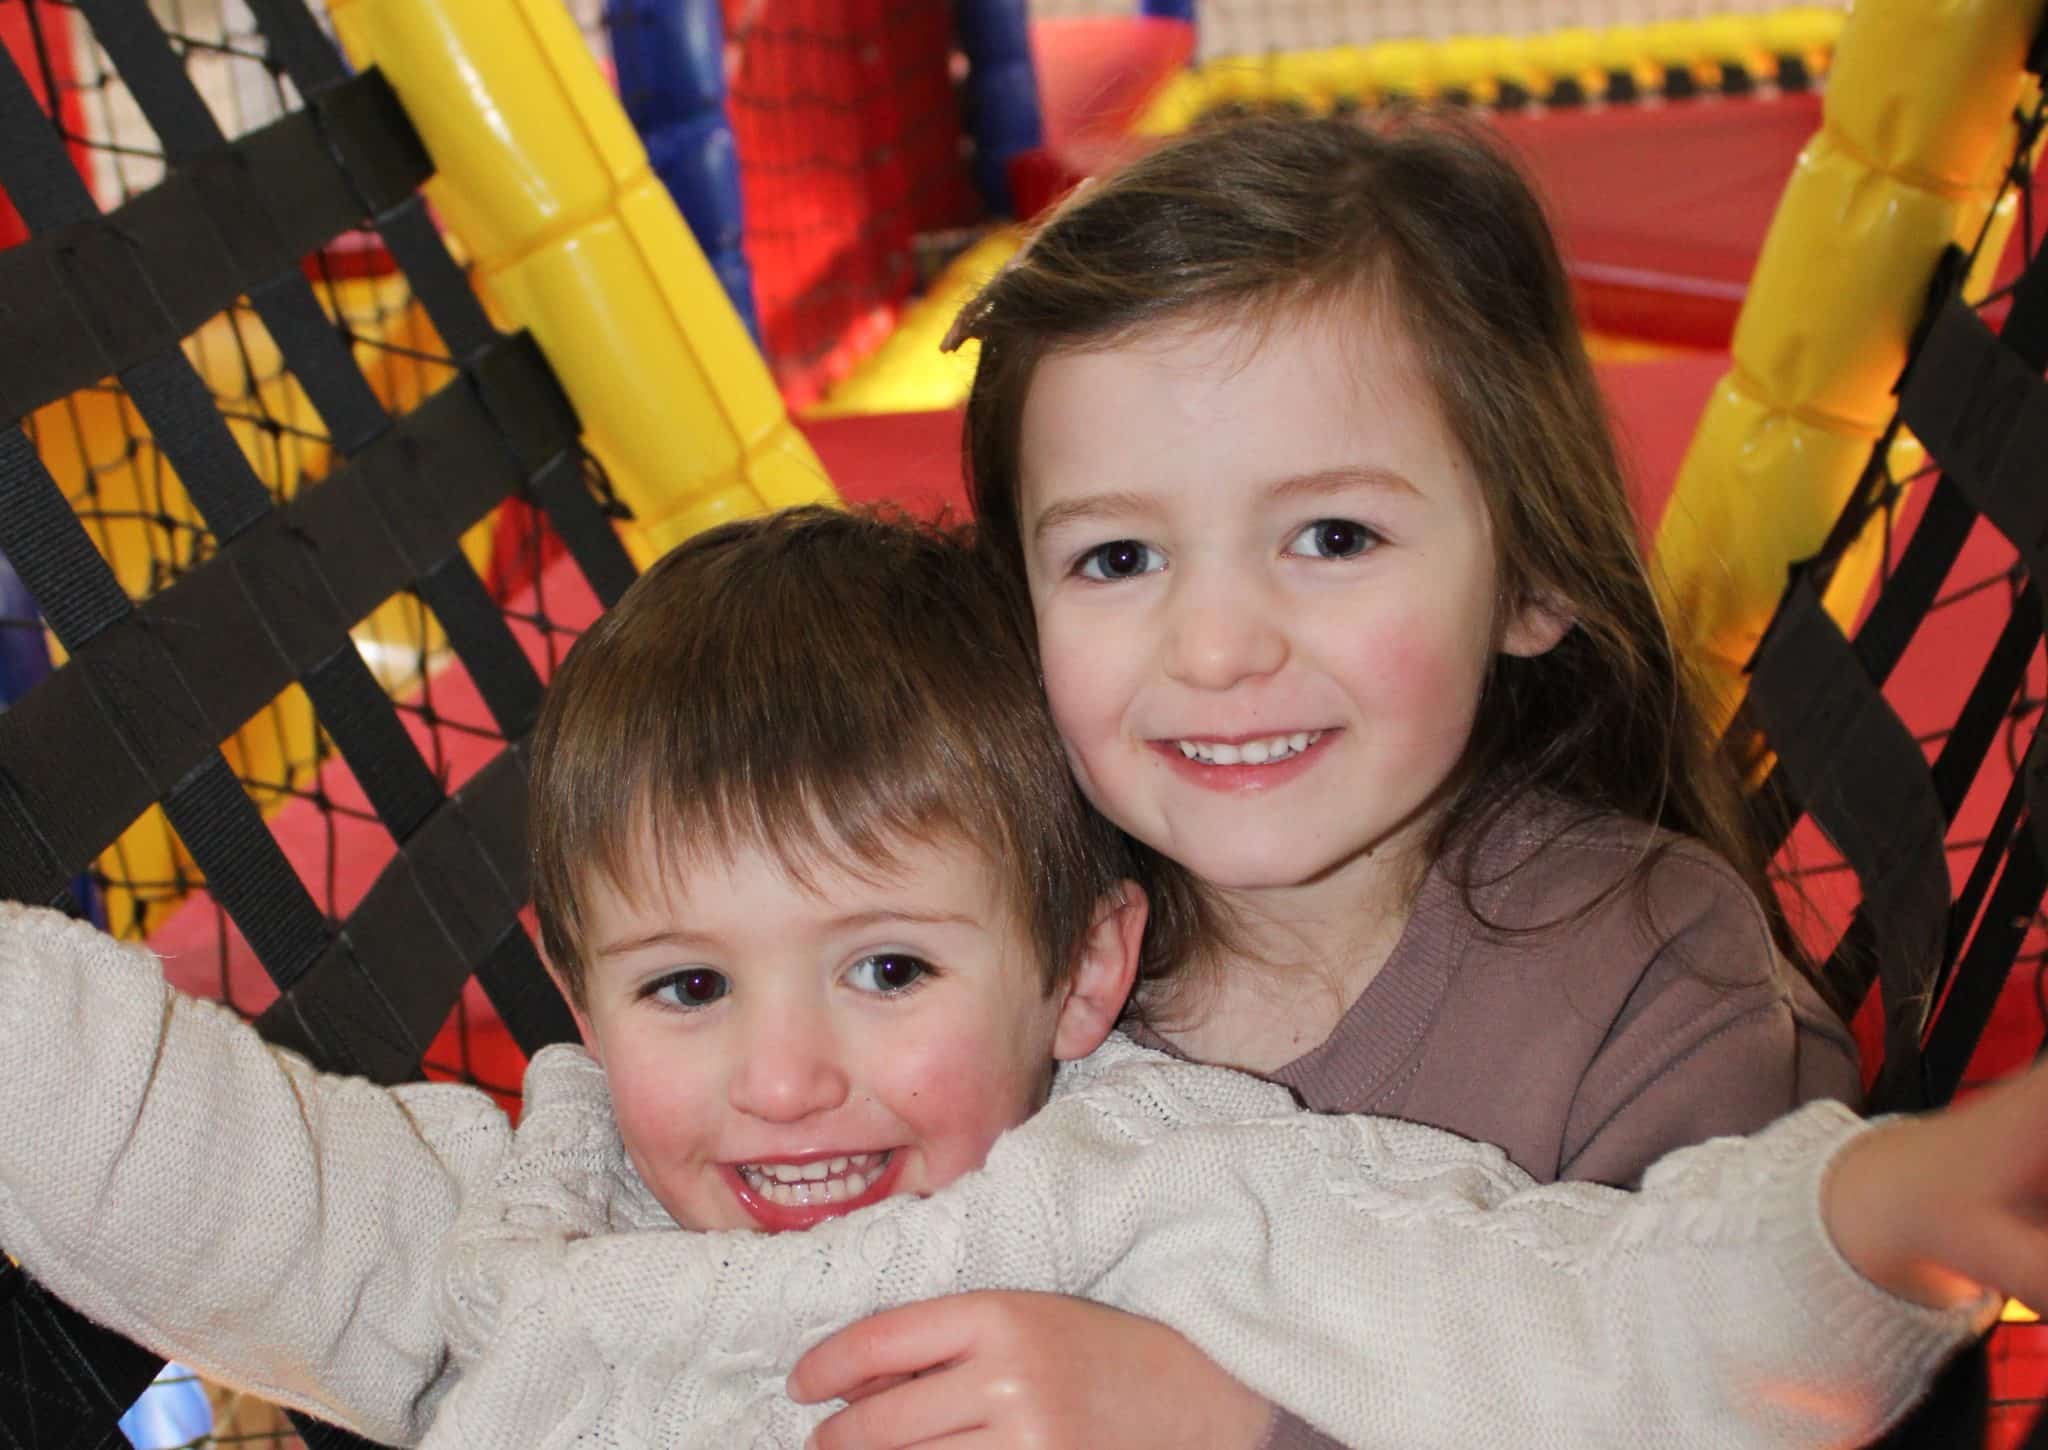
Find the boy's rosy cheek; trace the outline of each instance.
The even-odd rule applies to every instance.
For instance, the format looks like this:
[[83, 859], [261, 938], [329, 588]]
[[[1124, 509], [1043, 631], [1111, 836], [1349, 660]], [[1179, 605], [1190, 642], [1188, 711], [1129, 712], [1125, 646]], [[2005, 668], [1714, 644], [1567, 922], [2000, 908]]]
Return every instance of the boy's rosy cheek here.
[[[997, 1136], [1023, 1120], [1035, 1109], [1036, 1084], [1042, 1071], [1013, 1060], [1002, 1044], [963, 1034], [949, 1042], [934, 1043], [921, 1052], [898, 1059], [902, 1070], [893, 1075], [901, 1086], [895, 1111], [920, 1139], [927, 1182], [915, 1186], [918, 1191], [931, 1191], [982, 1165]], [[1049, 1042], [1040, 1060], [1050, 1062]]]

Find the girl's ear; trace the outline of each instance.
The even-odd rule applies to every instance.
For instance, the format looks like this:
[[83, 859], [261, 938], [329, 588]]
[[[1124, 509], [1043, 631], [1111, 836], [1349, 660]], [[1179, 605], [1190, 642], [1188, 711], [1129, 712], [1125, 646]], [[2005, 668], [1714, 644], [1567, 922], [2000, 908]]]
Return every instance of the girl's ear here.
[[1148, 905], [1143, 889], [1128, 879], [1101, 902], [1065, 986], [1052, 1044], [1055, 1060], [1074, 1060], [1087, 1056], [1101, 1044], [1117, 1021], [1130, 994], [1136, 974]]
[[1548, 593], [1539, 593], [1523, 604], [1510, 615], [1501, 636], [1500, 652], [1519, 657], [1540, 656], [1556, 646], [1575, 625], [1573, 613], [1561, 598]]

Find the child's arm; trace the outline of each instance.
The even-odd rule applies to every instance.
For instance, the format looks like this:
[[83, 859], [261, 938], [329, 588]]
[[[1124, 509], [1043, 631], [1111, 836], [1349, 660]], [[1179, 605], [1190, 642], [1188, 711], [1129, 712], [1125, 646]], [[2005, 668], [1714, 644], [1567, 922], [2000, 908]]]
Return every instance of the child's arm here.
[[481, 1094], [425, 1088], [437, 1127], [431, 1143], [403, 1097], [365, 1082], [322, 1076], [297, 1057], [270, 1048], [227, 1010], [171, 992], [151, 955], [51, 913], [0, 902], [0, 1243], [48, 1288], [99, 1322], [213, 1376], [393, 1442], [416, 1440], [430, 1417], [446, 1362], [434, 1312], [434, 1256], [455, 1213], [460, 1180], [486, 1168], [508, 1134], [503, 1119]]
[[[2041, 1230], [2048, 1179], [2048, 1133], [2023, 1152], [2002, 1133], [2048, 1114], [2048, 1069], [1975, 1118], [1958, 1113], [1926, 1131], [1841, 1153], [1845, 1176], [1829, 1186], [1829, 1216], [1882, 1201], [1939, 1162], [1943, 1189], [1923, 1192], [1916, 1211], [1979, 1225], [1968, 1252], [1943, 1246], [1947, 1228], [1880, 1209], [1885, 1259], [1858, 1257], [1889, 1286], [1914, 1287], [1896, 1266], [1941, 1262], [1964, 1272], [1934, 1309], [1911, 1304], [1873, 1285], [1835, 1251], [1822, 1216], [1821, 1182], [1837, 1149], [1860, 1141], [1854, 1117], [1832, 1104], [1812, 1107], [1754, 1139], [1725, 1140], [1672, 1156], [1635, 1196], [1580, 1184], [1533, 1188], [1493, 1151], [1410, 1125], [1359, 1118], [1200, 1125], [1161, 1134], [1130, 1113], [1072, 1163], [1062, 1139], [1025, 1176], [1049, 1232], [1080, 1262], [1102, 1268], [1085, 1293], [1176, 1327], [1227, 1373], [1352, 1445], [1792, 1446], [1860, 1443], [1879, 1434], [1915, 1400], [1945, 1357], [1983, 1327], [1996, 1306], [1974, 1284], [2003, 1278], [2027, 1294], [2048, 1287]], [[792, 1391], [811, 1401], [917, 1370], [935, 1371], [883, 1390], [820, 1430], [820, 1450], [910, 1443], [887, 1427], [916, 1424], [931, 1435], [933, 1404], [974, 1405], [1022, 1423], [1041, 1397], [1075, 1399], [1075, 1385], [1022, 1384], [1008, 1363], [941, 1351], [928, 1364], [892, 1357], [892, 1346], [934, 1344], [918, 1321], [957, 1311], [936, 1303], [881, 1316], [827, 1342], [798, 1365]], [[1100, 1356], [1102, 1385], [1124, 1402], [1173, 1405], [1181, 1386], [1124, 1375], [1114, 1354]], [[1028, 1128], [997, 1148], [1038, 1144]], [[1107, 1243], [1117, 1247], [1106, 1265], [1089, 1257]], [[988, 1253], [1015, 1261], [1015, 1244]]]
[[2048, 1061], [1982, 1090], [1940, 1113], [1884, 1121], [1841, 1151], [1825, 1183], [1823, 1202], [1826, 1223], [1841, 1254], [1870, 1280], [1920, 1304], [1940, 1307], [1972, 1298], [1984, 1284], [2037, 1308], [2048, 1306]]

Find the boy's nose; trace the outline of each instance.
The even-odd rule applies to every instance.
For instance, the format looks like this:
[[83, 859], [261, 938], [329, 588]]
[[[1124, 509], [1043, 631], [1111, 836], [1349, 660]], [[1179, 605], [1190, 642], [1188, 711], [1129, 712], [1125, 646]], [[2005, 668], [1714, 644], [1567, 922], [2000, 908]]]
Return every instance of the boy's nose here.
[[1253, 588], [1225, 581], [1187, 579], [1177, 591], [1171, 603], [1166, 669], [1173, 679], [1199, 689], [1224, 690], [1242, 681], [1277, 671], [1289, 654], [1287, 631], [1276, 613], [1277, 603]]
[[793, 1122], [840, 1106], [848, 1098], [849, 1080], [829, 1026], [813, 1013], [782, 1012], [750, 1031], [730, 1075], [729, 1098], [733, 1108], [769, 1122]]

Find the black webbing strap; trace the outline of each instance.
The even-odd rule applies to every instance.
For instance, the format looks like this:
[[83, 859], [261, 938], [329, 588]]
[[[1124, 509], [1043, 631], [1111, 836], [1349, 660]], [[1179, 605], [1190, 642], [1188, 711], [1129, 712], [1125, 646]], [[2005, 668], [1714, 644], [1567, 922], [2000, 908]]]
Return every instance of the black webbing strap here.
[[423, 1052], [447, 1018], [464, 983], [478, 964], [502, 959], [512, 938], [523, 944], [532, 979], [548, 990], [515, 997], [522, 1019], [516, 1023], [493, 998], [517, 1040], [558, 1042], [573, 1034], [573, 1023], [542, 972], [517, 917], [528, 890], [524, 854], [525, 773], [523, 751], [504, 750], [441, 807], [386, 866], [319, 962], [267, 1011], [259, 1024], [266, 1037], [296, 1049], [309, 1042], [346, 1044], [352, 1072], [386, 1083], [416, 1078]]
[[[2031, 365], [1990, 332], [1976, 312], [1959, 301], [1950, 301], [1930, 329], [1900, 398], [1900, 415], [1973, 506], [2013, 544], [2037, 590], [2048, 579], [2048, 393], [2038, 365]], [[2037, 850], [2048, 854], [2048, 799], [2030, 793], [2028, 803]], [[2037, 773], [2025, 777], [2033, 788], [2045, 783]], [[2032, 608], [2041, 609], [2039, 594], [2032, 594]]]
[[[497, 336], [465, 277], [448, 253], [422, 201], [415, 195], [370, 211], [377, 233], [407, 277], [444, 343], [457, 359], [466, 360]], [[270, 48], [272, 62], [281, 67], [313, 109], [320, 110], [324, 96], [347, 82], [349, 72], [333, 43], [313, 19], [302, 0], [246, 0]]]
[[[1956, 971], [1927, 1037], [1925, 1070], [1931, 1103], [1947, 1102], [1961, 1084], [1971, 1058], [2017, 960], [2024, 938], [2033, 925], [2048, 877], [2030, 832], [2009, 833], [1997, 880], [1976, 933]], [[2039, 735], [2019, 774], [2039, 776], [2044, 768]], [[2015, 780], [2015, 793], [2039, 789], [2037, 784]]]
[[[1952, 822], [2006, 718], [2042, 634], [2042, 621], [2032, 610], [2011, 613], [1928, 773], [1944, 818]], [[1820, 986], [1830, 1005], [1845, 1021], [1854, 1018], [1875, 978], [1874, 961], [1875, 924], [1862, 902], [1820, 973]], [[1979, 910], [2020, 807], [2017, 781], [2008, 792], [2008, 805], [1994, 825], [1968, 879], [1950, 908], [1948, 933], [1942, 955], [1943, 969], [1931, 985], [1931, 997], [1938, 1001]]]
[[163, 1361], [95, 1325], [44, 1292], [23, 1274], [0, 1258], [0, 1445], [52, 1450], [127, 1450], [128, 1442], [115, 1423], [156, 1374]]
[[464, 371], [527, 479], [529, 501], [542, 507], [601, 604], [609, 608], [632, 582], [637, 573], [611, 523], [598, 506], [585, 480], [580, 442], [580, 419], [531, 335], [523, 331], [478, 350]]
[[[59, 674], [73, 681], [60, 692], [38, 686], [0, 718], [5, 764], [0, 770], [0, 886], [17, 899], [53, 902], [83, 862], [73, 813], [100, 819], [108, 798], [140, 792], [161, 801], [180, 832], [205, 827], [206, 839], [185, 838], [195, 860], [212, 878], [240, 868], [250, 877], [222, 901], [271, 971], [289, 977], [307, 966], [326, 938], [326, 924], [218, 751], [204, 711], [172, 654], [126, 601], [103, 561], [71, 511], [18, 425], [0, 432], [0, 544], [73, 659]], [[98, 746], [94, 770], [77, 771], [72, 752], [83, 741]], [[73, 607], [61, 591], [74, 589], [94, 604], [84, 611]], [[64, 875], [50, 877], [52, 861]]]
[[[481, 481], [501, 477], [504, 452], [560, 454], [574, 445], [574, 417], [551, 383], [521, 386], [522, 370], [539, 364], [530, 349], [491, 366], [488, 389], [469, 385], [476, 399], [505, 417], [517, 412], [519, 429], [511, 446], [491, 427], [395, 436], [331, 330], [290, 326], [278, 330], [303, 356], [290, 358], [323, 415], [350, 419], [344, 430], [364, 443], [351, 464], [362, 469], [366, 495], [506, 736], [517, 739], [531, 726], [541, 694], [538, 678], [458, 546], [449, 519], [470, 520], [461, 498]], [[270, 512], [270, 501], [218, 417], [201, 382], [181, 354], [129, 367], [122, 379], [211, 529], [229, 546]], [[93, 0], [87, 10], [101, 39], [138, 78], [138, 95], [170, 150], [199, 155], [219, 134], [145, 8], [134, 0]], [[371, 785], [397, 771], [415, 777], [400, 806], [380, 812], [399, 837], [422, 820], [424, 764], [410, 748], [394, 761], [370, 748], [402, 740], [400, 730], [362, 726], [379, 718], [368, 673], [334, 643], [313, 683], [337, 713], [326, 723], [345, 757]], [[70, 222], [92, 205], [74, 180], [49, 186], [50, 199], [32, 223]], [[324, 588], [340, 602], [320, 559], [308, 557], [306, 576], [316, 586], [298, 597], [301, 606]], [[289, 266], [274, 284], [280, 296], [307, 290]], [[197, 797], [215, 807], [193, 819], [212, 819], [224, 803], [216, 789]], [[338, 104], [323, 112], [331, 129], [346, 110]], [[299, 945], [290, 979], [309, 965]], [[554, 408], [534, 408], [536, 398], [559, 402]], [[60, 150], [50, 141], [34, 150]]]
[[[638, 572], [583, 481], [580, 463], [558, 456], [579, 449], [574, 411], [536, 347], [521, 333], [519, 347], [532, 355], [521, 359], [499, 349], [500, 336], [486, 317], [462, 269], [451, 259], [420, 198], [411, 193], [385, 206], [370, 198], [373, 225], [445, 344], [483, 394], [525, 465], [531, 499], [542, 507], [602, 605], [614, 604]], [[249, 0], [272, 55], [315, 111], [327, 116], [332, 96], [345, 96], [349, 74], [332, 43], [299, 0]], [[346, 148], [347, 125], [335, 118], [335, 144]], [[520, 713], [515, 699], [502, 702], [515, 716]], [[555, 435], [543, 448], [535, 439]]]
[[[258, 188], [271, 180], [217, 165], [223, 152], [221, 131], [143, 0], [82, 0], [81, 7], [165, 149], [174, 177], [190, 171], [213, 179], [208, 191], [217, 231], [226, 247], [242, 256], [254, 283], [244, 289], [341, 453], [348, 454], [369, 443], [389, 422], [337, 331], [329, 324], [297, 262], [311, 246], [286, 247], [270, 213], [295, 201], [289, 189], [276, 198]], [[427, 157], [394, 95], [380, 82], [366, 92], [352, 82], [331, 92], [324, 105], [296, 113], [305, 133], [305, 146], [325, 161], [338, 225], [312, 240], [316, 246], [410, 193], [431, 174]]]
[[2048, 1450], [2048, 1404], [2044, 1404], [2036, 1413], [2031, 1426], [2024, 1439], [2018, 1446], [2018, 1450]]
[[[167, 767], [174, 779], [197, 765], [295, 678], [302, 681], [330, 735], [349, 744], [348, 759], [373, 807], [399, 841], [411, 833], [441, 799], [441, 790], [347, 635], [348, 629], [414, 577], [418, 561], [440, 559], [518, 484], [518, 474], [473, 389], [450, 385], [399, 421], [375, 446], [243, 532], [214, 556], [133, 610], [18, 427], [0, 434], [0, 542], [73, 658], [93, 657], [100, 634], [119, 629], [153, 640], [207, 722], [197, 754]], [[127, 765], [131, 754], [93, 702], [82, 670], [58, 669], [0, 719], [0, 800], [12, 800], [46, 850], [0, 848], [0, 894], [48, 902], [57, 884], [86, 866], [156, 799], [157, 782]], [[5, 805], [0, 803], [0, 840], [20, 840]], [[82, 758], [102, 763], [87, 773], [63, 766]], [[418, 467], [440, 486], [427, 488]]]
[[1942, 816], [1922, 751], [1862, 668], [1850, 645], [1803, 574], [1796, 577], [1753, 662], [1749, 706], [1807, 812], [1856, 871], [1877, 934], [1877, 972], [1886, 1018], [1885, 1076], [1911, 1085], [1919, 1080], [1919, 1038], [1946, 931], [1949, 902]]
[[[433, 607], [505, 733], [517, 738], [538, 710], [539, 682], [456, 545], [461, 528], [514, 487], [559, 486], [560, 459], [576, 456], [575, 419], [549, 378], [535, 386], [489, 328], [410, 190], [425, 170], [409, 126], [388, 127], [396, 147], [364, 140], [389, 92], [337, 78], [311, 95], [307, 115], [227, 148], [140, 0], [89, 0], [82, 6], [164, 143], [173, 168], [164, 185], [135, 203], [139, 213], [197, 213], [198, 221], [152, 224], [148, 258], [182, 252], [217, 285], [224, 270], [255, 307], [359, 481], [309, 489], [301, 519], [280, 517], [175, 342], [204, 314], [138, 260], [132, 237], [106, 225], [11, 67], [0, 117], [0, 179], [39, 238], [56, 229], [83, 241], [59, 253], [67, 302], [97, 350], [88, 380], [115, 370], [222, 549], [210, 573], [147, 609], [73, 610], [90, 644], [7, 721], [21, 741], [92, 741], [144, 797], [158, 797], [223, 904], [281, 988], [292, 1041], [329, 1068], [409, 1076], [473, 965], [527, 1051], [573, 1030], [515, 918], [524, 885], [523, 833], [484, 839], [524, 813], [519, 756], [481, 775], [462, 801], [446, 802], [344, 633], [390, 586], [368, 591], [356, 556], [393, 560]], [[225, 687], [181, 657], [164, 627], [206, 622], [221, 609], [241, 621], [250, 656], [303, 677], [319, 715], [400, 844], [400, 854], [339, 936], [330, 931], [212, 742], [224, 736], [214, 712], [250, 702], [252, 670]], [[390, 224], [440, 287], [469, 371], [428, 426], [394, 430], [297, 269], [298, 254], [367, 215]], [[56, 850], [34, 822], [64, 817], [57, 802], [25, 810], [22, 791], [0, 788], [0, 843], [34, 875], [83, 847], [77, 831]], [[87, 569], [89, 607], [112, 577], [61, 531], [28, 574], [50, 581], [74, 565]], [[343, 178], [321, 195], [344, 221], [303, 242], [287, 226], [317, 214], [305, 186], [313, 174]], [[77, 1417], [95, 1444], [141, 1381]], [[56, 489], [38, 464], [27, 482], [44, 497], [29, 517], [43, 523]], [[309, 1424], [305, 1431], [324, 1446], [364, 1443]], [[325, 533], [355, 546], [328, 555], [313, 545]], [[580, 487], [565, 507], [597, 515]], [[23, 779], [60, 783], [65, 775], [29, 771]]]
[[[414, 557], [416, 587], [438, 619], [504, 735], [512, 739], [526, 733], [538, 711], [541, 684], [464, 555], [452, 547], [437, 559]], [[294, 266], [251, 299], [341, 453], [352, 454], [371, 443], [388, 421], [334, 329], [325, 326], [309, 285]], [[142, 0], [81, 0], [81, 6], [172, 158], [202, 155], [219, 142], [219, 130]], [[576, 447], [576, 418], [550, 375], [540, 384], [529, 381], [539, 354], [519, 359], [498, 348], [487, 348], [477, 361], [490, 367], [477, 384], [488, 406], [496, 395], [510, 395], [491, 410], [528, 474], [556, 453]], [[352, 115], [338, 88], [322, 93], [321, 111], [328, 133], [345, 139]], [[409, 479], [408, 500], [418, 507], [431, 504], [436, 476]], [[347, 741], [336, 742], [354, 763]]]
[[[362, 220], [355, 180], [340, 170], [312, 112], [298, 112], [201, 157], [106, 216], [81, 216], [0, 253], [0, 332], [9, 342], [0, 352], [0, 417], [11, 419], [174, 347], [204, 321], [295, 268], [299, 258]], [[417, 157], [417, 143], [382, 78], [372, 71], [347, 83], [370, 130], [360, 141], [392, 161], [407, 142]]]

